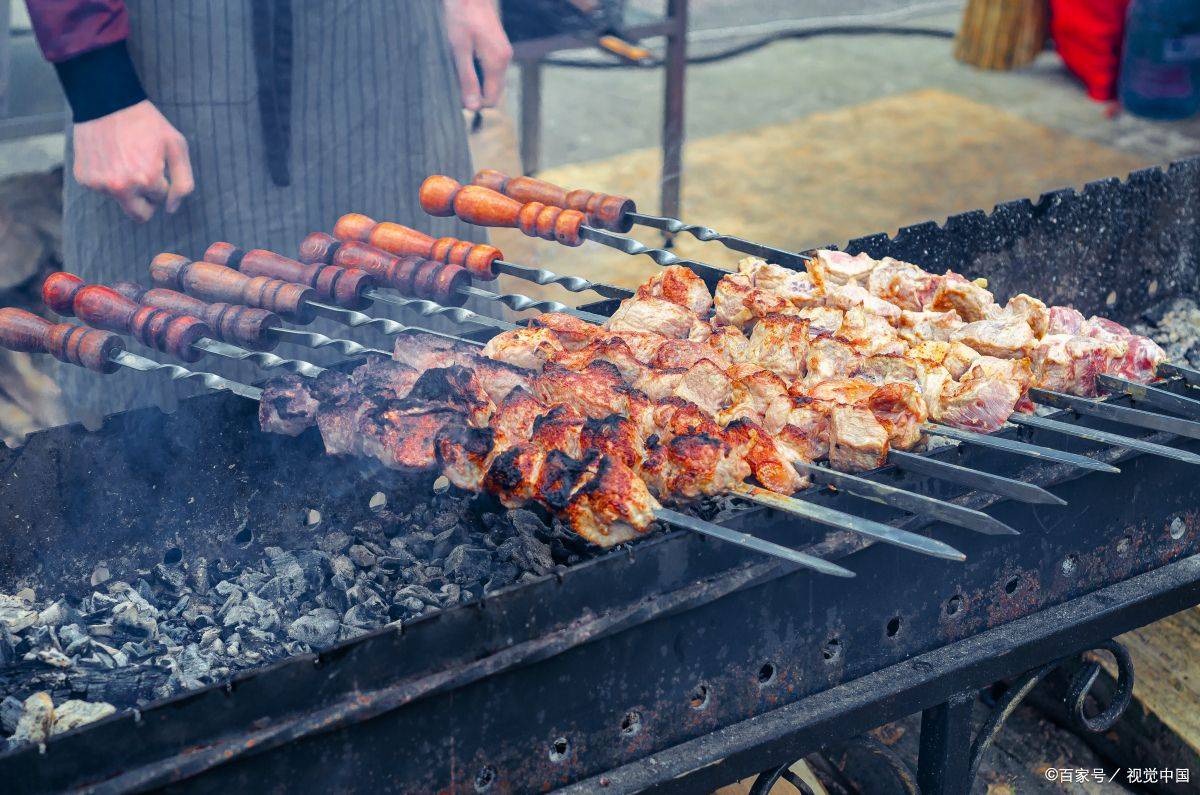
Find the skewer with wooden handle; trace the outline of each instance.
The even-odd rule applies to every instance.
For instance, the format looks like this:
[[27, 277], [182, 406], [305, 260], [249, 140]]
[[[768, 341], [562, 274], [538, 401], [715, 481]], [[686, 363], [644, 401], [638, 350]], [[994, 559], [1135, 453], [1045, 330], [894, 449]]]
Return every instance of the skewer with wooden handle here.
[[578, 276], [562, 275], [546, 269], [531, 267], [505, 261], [500, 251], [493, 247], [446, 237], [436, 240], [416, 230], [388, 221], [378, 222], [362, 214], [352, 213], [341, 216], [335, 225], [333, 232], [337, 240], [362, 242], [397, 256], [413, 255], [461, 265], [467, 268], [476, 279], [491, 280], [501, 273], [542, 285], [554, 284], [572, 292], [592, 291], [607, 298], [625, 299], [634, 293], [628, 289], [589, 280]]
[[724, 234], [706, 226], [689, 224], [675, 218], [639, 213], [633, 200], [627, 197], [609, 195], [581, 189], [566, 189], [532, 177], [510, 177], [496, 170], [485, 169], [476, 173], [472, 184], [493, 190], [523, 203], [536, 202], [584, 212], [590, 225], [613, 232], [626, 233], [636, 224], [653, 228], [672, 234], [687, 233], [704, 242], [717, 242], [730, 249], [762, 258], [774, 263], [795, 268], [802, 267], [811, 257], [804, 253], [793, 252], [731, 235]]
[[320, 264], [307, 264], [264, 249], [245, 250], [227, 242], [214, 242], [205, 252], [203, 260], [233, 268], [249, 276], [259, 276], [307, 286], [313, 289], [317, 299], [350, 309], [363, 309], [371, 304], [367, 295], [376, 285], [376, 279], [368, 272], [355, 268], [333, 267]]
[[160, 363], [125, 350], [122, 338], [107, 331], [64, 323], [56, 324], [24, 310], [8, 307], [0, 309], [0, 348], [19, 351], [48, 353], [65, 362], [103, 373], [111, 373], [122, 367], [144, 372], [165, 372], [174, 380], [197, 380], [209, 389], [228, 391], [255, 400], [261, 399], [262, 389], [226, 379], [213, 373], [194, 371], [172, 364]]
[[[308, 235], [300, 245], [299, 261], [337, 265], [345, 268], [358, 267], [375, 275], [383, 286], [390, 287], [403, 294], [445, 305], [459, 306], [469, 297], [500, 303], [515, 311], [563, 312], [601, 325], [607, 318], [551, 300], [536, 299], [517, 293], [498, 294], [471, 286], [469, 273], [459, 266], [427, 260], [412, 255], [398, 256], [360, 241], [341, 241], [329, 234], [319, 232]], [[443, 271], [450, 271], [463, 278], [443, 283], [438, 277], [423, 280], [420, 275], [431, 265]]]
[[195, 343], [212, 335], [208, 324], [196, 318], [152, 306], [143, 306], [102, 285], [85, 285], [79, 279], [68, 274], [56, 273], [47, 278], [42, 287], [43, 300], [52, 311], [63, 316], [74, 316], [93, 328], [130, 335], [146, 346], [169, 354], [186, 362], [194, 362], [203, 356], [203, 352]]
[[703, 262], [682, 258], [666, 249], [652, 248], [633, 239], [587, 224], [587, 218], [582, 212], [537, 202], [523, 203], [497, 192], [478, 185], [464, 185], [447, 176], [436, 175], [428, 178], [420, 185], [419, 198], [422, 208], [431, 215], [438, 217], [455, 216], [466, 222], [482, 226], [518, 229], [528, 236], [554, 241], [572, 247], [581, 245], [584, 240], [594, 241], [631, 255], [645, 254], [660, 266], [682, 265], [713, 282], [731, 272]]
[[[333, 347], [345, 356], [358, 356], [368, 354], [391, 356], [389, 352], [361, 345], [353, 340], [334, 338], [315, 332], [283, 327], [278, 316], [261, 309], [220, 303], [208, 303], [198, 298], [164, 288], [146, 288], [130, 282], [118, 282], [111, 285], [117, 292], [139, 303], [177, 311], [203, 319], [212, 327], [215, 338], [224, 342], [264, 351], [272, 348], [282, 341], [297, 344], [314, 349]], [[231, 318], [242, 318], [245, 322], [225, 322]]]
[[[270, 252], [258, 250], [254, 268], [256, 274], [286, 281], [309, 278], [309, 274], [319, 274], [332, 285], [344, 280], [338, 273], [363, 273], [370, 281], [370, 285], [358, 293], [354, 304], [360, 304], [358, 299], [387, 304], [418, 312], [422, 317], [445, 317], [457, 323], [472, 323], [508, 331], [516, 328], [514, 323], [482, 315], [458, 306], [445, 306], [425, 299], [401, 298], [382, 292], [375, 288], [376, 279], [365, 271], [318, 263], [307, 264]], [[206, 251], [205, 260], [230, 267], [245, 267], [247, 253], [228, 243], [215, 243]], [[422, 279], [423, 289], [428, 289], [428, 283], [437, 281], [440, 271], [446, 271], [451, 279], [463, 272], [458, 266], [451, 266], [426, 259], [413, 273], [413, 280]], [[356, 309], [342, 301], [339, 306], [346, 309]]]
[[[58, 272], [48, 276], [43, 285], [43, 292], [48, 306], [58, 314], [68, 316], [74, 315], [90, 325], [100, 325], [97, 321], [105, 323], [103, 327], [110, 331], [129, 330], [138, 327], [135, 320], [118, 322], [111, 319], [119, 313], [124, 317], [135, 318], [140, 314], [150, 317], [157, 313], [159, 317], [170, 316], [177, 322], [191, 323], [193, 329], [203, 329], [203, 333], [193, 338], [189, 335], [186, 350], [180, 351], [175, 345], [147, 344], [189, 362], [197, 360], [206, 353], [237, 361], [248, 361], [264, 369], [282, 369], [309, 377], [317, 377], [324, 369], [302, 360], [284, 358], [262, 350], [251, 350], [215, 339], [209, 326], [195, 317], [152, 305], [140, 304], [126, 293], [105, 285], [89, 285], [73, 274]], [[104, 320], [100, 318], [96, 307], [104, 307]], [[146, 326], [151, 328], [154, 321], [147, 321]], [[182, 305], [177, 301], [172, 301], [175, 306]]]
[[318, 302], [311, 288], [265, 277], [251, 277], [229, 267], [210, 262], [191, 261], [181, 255], [164, 253], [156, 256], [151, 265], [151, 278], [155, 285], [181, 291], [206, 301], [236, 302], [273, 311], [292, 322], [309, 323], [318, 315], [353, 328], [369, 327], [390, 336], [413, 330], [445, 337], [451, 336], [434, 331], [406, 325], [390, 319], [372, 317], [361, 312]]

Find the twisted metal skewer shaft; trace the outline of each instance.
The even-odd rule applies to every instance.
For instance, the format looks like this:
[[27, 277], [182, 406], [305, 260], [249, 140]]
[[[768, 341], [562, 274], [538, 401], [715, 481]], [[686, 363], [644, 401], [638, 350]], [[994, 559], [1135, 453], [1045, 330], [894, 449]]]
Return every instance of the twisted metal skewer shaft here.
[[212, 372], [190, 370], [177, 365], [161, 363], [123, 350], [112, 355], [112, 361], [127, 368], [147, 373], [156, 372], [167, 373], [172, 380], [193, 380], [198, 381], [207, 388], [220, 391], [226, 391], [255, 400], [261, 400], [262, 389], [234, 381], [230, 381]]
[[375, 318], [360, 312], [313, 301], [308, 301], [308, 306], [312, 307], [320, 315], [352, 328], [358, 328], [369, 327], [377, 330], [387, 336], [393, 336], [410, 331], [416, 331], [430, 334], [457, 341], [462, 341], [459, 337], [449, 334], [421, 327], [409, 326], [387, 318]]
[[792, 252], [735, 236], [721, 233], [709, 227], [695, 224], [687, 224], [676, 218], [647, 215], [631, 211], [626, 217], [640, 225], [656, 228], [673, 234], [686, 233], [703, 242], [717, 242], [732, 250], [760, 257], [774, 263], [796, 268], [802, 267], [811, 258], [802, 253]]
[[336, 350], [344, 356], [356, 356], [368, 354], [381, 354], [387, 356], [391, 355], [386, 351], [362, 345], [352, 340], [335, 338], [316, 332], [285, 328], [273, 328], [272, 332], [279, 340], [293, 343], [316, 350], [330, 347]]
[[247, 349], [210, 339], [202, 339], [193, 344], [194, 346], [210, 354], [237, 361], [247, 361], [265, 370], [280, 369], [312, 378], [316, 377], [326, 369], [305, 361], [296, 359], [287, 359], [265, 351], [252, 351]]
[[499, 294], [471, 287], [463, 287], [458, 291], [462, 294], [500, 303], [515, 311], [535, 310], [539, 312], [553, 312], [570, 314], [595, 323], [604, 323], [607, 318], [549, 299], [537, 299], [518, 293]]
[[458, 324], [470, 323], [508, 330], [515, 329], [515, 325], [501, 319], [486, 317], [465, 308], [445, 306], [425, 299], [403, 298], [382, 293], [378, 290], [370, 290], [363, 293], [364, 297], [374, 301], [393, 305], [416, 312], [423, 317], [445, 317]]
[[541, 285], [556, 284], [571, 292], [592, 291], [606, 298], [623, 299], [633, 296], [634, 291], [624, 288], [592, 281], [580, 276], [562, 275], [546, 269], [529, 267], [497, 259], [493, 264], [497, 272], [509, 275]]
[[707, 279], [716, 280], [728, 275], [730, 271], [702, 262], [682, 258], [666, 249], [650, 247], [634, 239], [588, 226], [581, 226], [580, 235], [585, 239], [600, 243], [630, 255], [646, 255], [660, 266], [679, 265], [685, 266]]

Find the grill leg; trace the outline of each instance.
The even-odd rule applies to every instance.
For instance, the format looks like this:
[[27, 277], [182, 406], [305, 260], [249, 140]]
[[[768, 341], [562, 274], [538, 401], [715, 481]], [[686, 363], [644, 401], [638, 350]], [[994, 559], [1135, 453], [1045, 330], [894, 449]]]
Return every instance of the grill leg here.
[[668, 13], [676, 26], [667, 36], [663, 128], [662, 136], [663, 156], [661, 195], [661, 212], [666, 216], [679, 217], [680, 211], [681, 177], [684, 134], [684, 109], [687, 48], [688, 0], [668, 0]]
[[920, 790], [923, 795], [967, 795], [971, 785], [972, 709], [976, 694], [973, 690], [954, 695], [946, 702], [922, 711], [918, 774]]
[[540, 60], [528, 60], [520, 63], [520, 150], [523, 172], [527, 175], [535, 175], [540, 169], [541, 129], [542, 65]]

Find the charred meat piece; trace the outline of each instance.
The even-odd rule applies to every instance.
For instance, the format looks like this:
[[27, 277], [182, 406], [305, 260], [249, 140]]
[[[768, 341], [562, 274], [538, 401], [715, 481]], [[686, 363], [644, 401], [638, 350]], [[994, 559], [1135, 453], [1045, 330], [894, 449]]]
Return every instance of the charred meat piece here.
[[654, 433], [659, 444], [677, 436], [703, 434], [715, 437], [720, 435], [720, 428], [711, 416], [692, 403], [681, 398], [673, 397], [655, 403], [653, 410], [653, 421]]
[[350, 373], [351, 385], [362, 394], [376, 396], [386, 399], [400, 399], [407, 395], [420, 375], [420, 371], [376, 353], [367, 357], [365, 362]]
[[654, 512], [661, 506], [651, 493], [646, 482], [632, 469], [614, 457], [591, 452], [583, 462], [586, 474], [579, 486], [574, 489], [563, 512], [575, 532], [596, 545], [607, 547], [627, 541], [646, 531], [655, 518]]
[[420, 331], [410, 330], [397, 334], [393, 345], [393, 359], [420, 372], [435, 367], [445, 367], [457, 364], [464, 366], [480, 354], [480, 348], [470, 343]]
[[418, 377], [404, 400], [404, 405], [413, 407], [413, 413], [420, 411], [445, 408], [463, 414], [466, 421], [474, 427], [485, 427], [496, 408], [474, 370], [458, 366], [445, 368], [431, 368]]
[[439, 469], [455, 487], [468, 491], [477, 492], [483, 490], [483, 479], [490, 465], [495, 448], [495, 433], [489, 428], [471, 428], [459, 423], [450, 423], [442, 427], [436, 436], [434, 446]]
[[700, 317], [707, 317], [712, 310], [713, 300], [712, 296], [703, 280], [691, 270], [679, 265], [671, 265], [657, 272], [649, 279], [641, 284], [636, 293], [637, 297], [643, 299], [651, 298], [664, 300], [682, 307]]
[[739, 419], [728, 424], [724, 430], [723, 437], [730, 445], [733, 455], [741, 457], [748, 463], [754, 476], [764, 488], [774, 492], [789, 495], [807, 486], [807, 480], [798, 473], [792, 462], [798, 458], [794, 450], [776, 443], [775, 438], [759, 425], [747, 419]]
[[886, 460], [888, 449], [888, 432], [868, 408], [852, 405], [836, 406], [829, 412], [829, 448], [828, 457], [830, 466], [841, 471], [862, 471], [874, 469], [883, 465]]
[[625, 383], [618, 369], [608, 362], [596, 361], [579, 371], [572, 371], [553, 363], [547, 364], [540, 375], [534, 379], [532, 393], [547, 405], [567, 404], [577, 407], [586, 417], [601, 418], [613, 413], [627, 413], [630, 389]]
[[494, 430], [497, 446], [505, 448], [526, 442], [532, 435], [535, 421], [548, 411], [548, 407], [526, 389], [518, 387], [512, 391], [496, 409], [490, 427]]
[[612, 457], [628, 467], [635, 469], [640, 467], [647, 454], [646, 445], [637, 427], [625, 417], [616, 414], [600, 419], [589, 419], [584, 422], [580, 435], [580, 445], [585, 450], [593, 450], [603, 455]]
[[[260, 427], [263, 431], [291, 436], [296, 436], [316, 424], [317, 413], [322, 403], [317, 396], [317, 380], [290, 374], [270, 379], [264, 386], [258, 410]], [[344, 373], [327, 369], [320, 375], [330, 381], [336, 380], [348, 385], [350, 380]]]
[[410, 413], [404, 401], [388, 401], [364, 411], [358, 421], [362, 454], [376, 459], [387, 468], [410, 471], [431, 471], [437, 468], [436, 437], [449, 424], [463, 423], [463, 416], [449, 409], [435, 409], [419, 413]]
[[669, 501], [683, 501], [707, 495], [725, 493], [751, 475], [750, 467], [743, 458], [734, 454], [728, 442], [718, 437], [705, 434], [675, 436], [652, 450], [642, 467], [643, 476], [654, 493]]
[[574, 458], [582, 458], [581, 434], [585, 424], [585, 417], [569, 405], [560, 405], [554, 407], [533, 423], [533, 431], [528, 443], [547, 452], [553, 450], [565, 453]]

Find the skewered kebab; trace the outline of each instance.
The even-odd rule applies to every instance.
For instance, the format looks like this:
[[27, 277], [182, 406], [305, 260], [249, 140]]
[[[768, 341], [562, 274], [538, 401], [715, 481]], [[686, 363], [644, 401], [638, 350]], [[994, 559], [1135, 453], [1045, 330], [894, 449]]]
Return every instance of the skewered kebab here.
[[[106, 373], [125, 367], [144, 372], [167, 372], [172, 379], [198, 380], [210, 389], [228, 391], [256, 401], [262, 401], [264, 390], [207, 373], [194, 371], [175, 365], [158, 363], [124, 350], [121, 338], [110, 332], [67, 324], [56, 324], [20, 309], [4, 308], [0, 310], [0, 347], [21, 351], [47, 353], [67, 363]], [[651, 509], [651, 516], [667, 523], [707, 535], [827, 574], [853, 578], [853, 572], [822, 559], [793, 550], [684, 514], [659, 507]], [[602, 502], [606, 489], [613, 498], [620, 500], [620, 494], [612, 494], [611, 487], [594, 476], [579, 479], [578, 491], [586, 487], [587, 506], [581, 506], [567, 497], [566, 506], [575, 510], [570, 518], [580, 521], [585, 511]], [[392, 438], [409, 438], [430, 425], [422, 415], [409, 415], [399, 418], [398, 435]], [[434, 373], [431, 380], [452, 378], [458, 374]], [[605, 463], [592, 461], [597, 475]]]
[[421, 232], [393, 222], [378, 222], [360, 213], [350, 213], [339, 218], [332, 232], [338, 240], [362, 242], [397, 256], [417, 256], [464, 267], [476, 278], [485, 281], [495, 280], [499, 274], [511, 275], [540, 285], [556, 284], [571, 292], [593, 291], [607, 298], [626, 298], [632, 293], [627, 289], [593, 281], [577, 276], [560, 275], [548, 270], [520, 265], [503, 260], [501, 251], [493, 246], [444, 237], [436, 240]]
[[513, 178], [491, 168], [477, 171], [471, 183], [498, 192], [522, 203], [539, 202], [544, 204], [584, 212], [590, 224], [612, 232], [628, 233], [635, 224], [658, 229], [671, 234], [686, 232], [702, 242], [717, 242], [730, 249], [792, 267], [802, 267], [809, 255], [789, 251], [720, 232], [705, 226], [686, 224], [678, 219], [639, 213], [633, 199], [578, 189], [568, 190], [539, 179], [523, 176]]
[[[316, 232], [307, 236], [301, 243], [299, 249], [299, 262], [310, 265], [330, 265], [348, 269], [361, 269], [372, 273], [384, 285], [405, 295], [453, 306], [461, 305], [467, 298], [474, 297], [503, 304], [514, 311], [542, 311], [564, 312], [595, 322], [603, 322], [603, 317], [551, 300], [537, 299], [518, 293], [498, 294], [471, 286], [468, 272], [459, 266], [425, 259], [414, 255], [399, 256], [359, 241], [342, 241], [326, 233]], [[422, 290], [421, 274], [432, 266], [436, 269], [454, 269], [462, 273], [463, 279], [452, 282], [444, 289], [433, 292]], [[206, 255], [208, 261], [221, 261], [212, 258]]]

